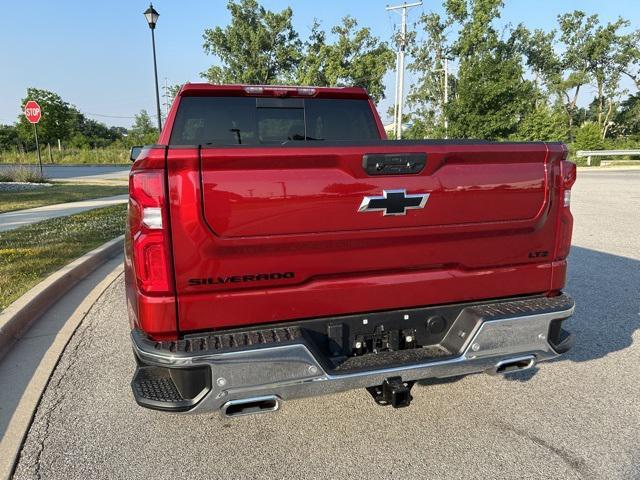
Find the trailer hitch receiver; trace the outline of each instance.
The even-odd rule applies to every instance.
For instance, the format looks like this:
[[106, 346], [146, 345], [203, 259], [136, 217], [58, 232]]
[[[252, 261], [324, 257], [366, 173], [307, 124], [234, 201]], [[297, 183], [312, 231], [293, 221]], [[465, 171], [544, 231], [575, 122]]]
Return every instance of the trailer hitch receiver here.
[[384, 380], [383, 384], [379, 386], [367, 387], [367, 391], [371, 394], [376, 403], [383, 406], [390, 405], [395, 408], [399, 408], [409, 406], [411, 401], [413, 398], [410, 392], [414, 382], [403, 382], [401, 377], [391, 377]]

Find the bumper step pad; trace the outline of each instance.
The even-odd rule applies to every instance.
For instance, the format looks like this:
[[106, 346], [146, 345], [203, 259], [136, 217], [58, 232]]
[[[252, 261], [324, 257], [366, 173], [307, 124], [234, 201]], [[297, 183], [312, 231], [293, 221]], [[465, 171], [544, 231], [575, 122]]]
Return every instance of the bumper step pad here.
[[574, 305], [574, 301], [568, 296], [563, 294], [555, 297], [546, 297], [534, 298], [523, 300], [511, 301], [467, 307], [486, 321], [497, 320], [519, 316], [536, 315], [571, 309]]
[[447, 357], [454, 357], [454, 353], [439, 345], [413, 349], [384, 352], [351, 357], [338, 365], [332, 372], [336, 374], [374, 369], [386, 368], [398, 365], [404, 365], [414, 363], [419, 363], [431, 360], [440, 360]]
[[[150, 366], [142, 366], [137, 368], [131, 384], [133, 393], [136, 401], [139, 405], [153, 409], [178, 412], [189, 410], [210, 390], [210, 383], [208, 379], [210, 375], [208, 368], [200, 369], [206, 376], [195, 370], [174, 370], [162, 367]], [[184, 395], [178, 385], [186, 384], [187, 377], [191, 377], [187, 389], [183, 388]], [[193, 392], [187, 396], [188, 391]], [[195, 390], [199, 390], [194, 396]]]
[[178, 341], [171, 341], [155, 342], [153, 347], [157, 350], [180, 354], [196, 354], [215, 353], [239, 350], [260, 346], [275, 346], [279, 344], [289, 343], [302, 339], [302, 332], [300, 327], [294, 327], [271, 328], [223, 333], [200, 334], [190, 335]]

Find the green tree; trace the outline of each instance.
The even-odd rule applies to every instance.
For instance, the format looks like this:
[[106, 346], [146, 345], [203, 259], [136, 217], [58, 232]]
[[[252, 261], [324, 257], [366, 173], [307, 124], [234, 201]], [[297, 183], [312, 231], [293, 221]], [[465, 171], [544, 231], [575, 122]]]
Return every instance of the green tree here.
[[[23, 110], [25, 105], [28, 100], [34, 100], [38, 102], [41, 108], [42, 114], [38, 127], [39, 140], [43, 143], [55, 143], [58, 139], [65, 140], [70, 136], [74, 114], [72, 106], [67, 103], [57, 94], [53, 92], [45, 90], [33, 88], [28, 88], [26, 96], [21, 103], [21, 110]], [[23, 115], [19, 115], [17, 125], [17, 132], [21, 141], [29, 145], [34, 145], [34, 138], [33, 127]]]
[[[449, 135], [462, 138], [502, 139], [513, 135], [522, 119], [533, 109], [533, 83], [524, 78], [524, 71], [515, 36], [510, 32], [504, 40], [494, 27], [494, 22], [499, 17], [503, 4], [501, 0], [446, 0], [445, 5], [446, 16], [442, 19], [436, 15], [424, 15], [420, 21], [425, 39], [413, 49], [415, 59], [410, 68], [418, 74], [418, 82], [410, 89], [409, 105], [417, 108], [419, 118], [413, 123], [418, 126], [433, 124], [432, 132], [443, 131], [438, 127], [446, 116], [449, 122]], [[457, 63], [457, 75], [448, 79], [451, 94], [448, 105], [443, 106], [442, 93], [444, 89], [440, 72], [445, 55]], [[458, 30], [458, 36], [452, 43], [446, 39], [449, 30]]]
[[616, 103], [621, 93], [619, 87], [621, 77], [637, 59], [638, 49], [634, 46], [639, 33], [624, 33], [623, 30], [629, 26], [629, 22], [621, 18], [613, 22], [601, 25], [598, 15], [588, 15], [584, 12], [577, 10], [572, 12], [558, 16], [559, 30], [559, 50], [563, 53], [559, 54], [548, 52], [553, 59], [553, 65], [559, 65], [560, 69], [546, 69], [547, 80], [550, 90], [557, 95], [564, 108], [568, 125], [571, 130], [577, 116], [579, 96], [587, 84], [596, 84], [596, 121], [600, 128], [600, 137], [605, 138], [616, 109]]
[[629, 21], [619, 18], [614, 22], [601, 25], [598, 15], [587, 16], [584, 12], [576, 11], [559, 17], [562, 39], [567, 46], [565, 57], [569, 67], [578, 66], [584, 74], [594, 82], [597, 90], [596, 98], [597, 114], [597, 122], [600, 128], [602, 139], [606, 136], [615, 107], [615, 103], [619, 93], [619, 85], [622, 74], [633, 59], [635, 35], [622, 33], [621, 30], [629, 26]]
[[303, 45], [303, 53], [296, 67], [295, 76], [293, 81], [301, 85], [309, 85], [322, 86], [330, 84], [327, 75], [326, 67], [327, 59], [330, 55], [326, 37], [326, 32], [322, 29], [319, 21], [315, 18], [308, 38]]
[[523, 79], [523, 70], [518, 58], [507, 52], [487, 52], [475, 57], [466, 58], [461, 62], [455, 101], [449, 103], [446, 111], [450, 124], [450, 134], [456, 138], [504, 139], [515, 133], [520, 123], [532, 110], [533, 89], [531, 83]]
[[158, 132], [157, 128], [154, 128], [152, 120], [147, 111], [143, 109], [135, 116], [134, 123], [128, 133], [127, 142], [128, 145], [138, 145], [153, 144], [157, 142], [158, 138]]
[[[42, 110], [42, 116], [38, 126], [39, 139], [42, 144], [49, 143], [56, 145], [58, 140], [69, 146], [78, 148], [95, 147], [103, 147], [123, 138], [124, 132], [120, 129], [108, 126], [100, 122], [87, 118], [74, 106], [65, 101], [61, 96], [51, 91], [29, 88], [26, 96], [22, 101], [23, 108], [27, 100], [37, 100]], [[33, 127], [24, 116], [20, 114], [16, 127], [16, 131], [21, 142], [31, 148], [35, 145]]]
[[305, 49], [296, 70], [295, 83], [304, 85], [327, 86], [360, 86], [366, 88], [371, 96], [377, 101], [384, 98], [384, 87], [383, 78], [386, 73], [394, 64], [394, 54], [387, 43], [381, 41], [371, 33], [369, 28], [358, 28], [358, 24], [355, 18], [347, 16], [342, 19], [342, 23], [332, 28], [331, 32], [335, 39], [332, 43], [328, 43], [326, 33], [322, 31], [318, 22], [314, 22], [309, 39], [305, 43]]
[[422, 14], [419, 23], [424, 31], [424, 36], [419, 44], [413, 39], [410, 50], [413, 60], [407, 68], [417, 75], [417, 81], [411, 86], [407, 99], [407, 103], [411, 110], [408, 120], [411, 126], [406, 133], [407, 138], [443, 137], [447, 135], [445, 127], [445, 117], [444, 112], [446, 100], [445, 95], [445, 81], [448, 83], [449, 97], [454, 98], [456, 78], [450, 75], [445, 79], [444, 72], [444, 60], [453, 58], [451, 45], [446, 34], [455, 21], [451, 15], [444, 19], [438, 13]]
[[576, 130], [573, 144], [574, 150], [600, 150], [604, 148], [604, 143], [600, 134], [600, 128], [598, 124], [594, 122], [585, 122]]
[[0, 150], [8, 150], [14, 148], [19, 145], [20, 141], [16, 127], [12, 125], [0, 125]]
[[224, 28], [205, 29], [203, 47], [206, 53], [216, 56], [222, 65], [214, 65], [201, 75], [212, 83], [276, 84], [289, 77], [299, 60], [301, 43], [292, 25], [292, 11], [290, 7], [278, 12], [272, 12], [259, 5], [256, 0], [241, 0], [237, 3], [229, 0], [227, 7], [231, 14], [231, 23]]
[[333, 27], [328, 35], [315, 20], [308, 39], [303, 43], [292, 25], [292, 9], [287, 8], [279, 12], [268, 11], [255, 0], [230, 0], [227, 7], [231, 14], [230, 25], [205, 30], [203, 47], [206, 53], [216, 56], [221, 63], [211, 67], [201, 75], [211, 83], [276, 84], [290, 83], [319, 86], [361, 86], [367, 89], [373, 98], [378, 100], [384, 97], [383, 77], [393, 65], [394, 55], [388, 45], [372, 34], [369, 28], [359, 28], [356, 20], [349, 16], [343, 18], [340, 24]]
[[640, 93], [637, 92], [635, 95], [631, 95], [621, 103], [620, 108], [615, 117], [613, 129], [617, 134], [626, 137], [633, 137], [640, 140]]
[[109, 127], [103, 123], [87, 118], [78, 112], [72, 130], [72, 135], [68, 143], [72, 147], [81, 148], [94, 147], [105, 147], [119, 140], [123, 139], [126, 130], [116, 127]]
[[630, 34], [628, 38], [629, 42], [624, 45], [623, 54], [628, 56], [630, 61], [626, 68], [622, 70], [622, 74], [630, 78], [635, 84], [636, 88], [640, 89], [640, 29]]
[[563, 70], [561, 59], [555, 50], [556, 36], [556, 31], [547, 32], [538, 29], [531, 32], [521, 23], [514, 31], [512, 37], [518, 50], [524, 57], [526, 65], [532, 74], [536, 96], [535, 101], [536, 108], [547, 105], [550, 101], [552, 96], [557, 92], [557, 86], [561, 78]]
[[543, 104], [527, 115], [519, 125], [512, 139], [530, 141], [565, 141], [568, 137], [568, 128], [564, 114], [561, 110], [549, 108], [546, 104]]

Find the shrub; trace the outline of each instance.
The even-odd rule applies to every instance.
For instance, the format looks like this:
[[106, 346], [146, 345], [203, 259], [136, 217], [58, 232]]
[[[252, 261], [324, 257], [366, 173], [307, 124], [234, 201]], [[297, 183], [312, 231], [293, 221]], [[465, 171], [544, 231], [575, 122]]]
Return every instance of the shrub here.
[[594, 122], [585, 122], [576, 130], [573, 144], [574, 150], [604, 150], [604, 142], [601, 137], [600, 127]]
[[[130, 164], [129, 159], [129, 150], [122, 143], [111, 147], [103, 148], [85, 148], [81, 149], [71, 148], [66, 148], [62, 151], [58, 151], [57, 148], [51, 147], [51, 159], [46, 148], [42, 150], [42, 160], [43, 164], [103, 164], [126, 165]], [[14, 151], [0, 151], [0, 163], [12, 163], [37, 165], [37, 158], [34, 152], [25, 153], [21, 153]]]
[[565, 141], [568, 136], [568, 128], [563, 113], [557, 110], [553, 110], [547, 106], [542, 106], [525, 117], [523, 121], [519, 124], [518, 129], [513, 138], [518, 140], [537, 141]]
[[41, 174], [38, 169], [26, 167], [12, 167], [10, 168], [0, 170], [0, 182], [15, 182], [38, 183], [45, 183], [48, 179], [45, 175]]

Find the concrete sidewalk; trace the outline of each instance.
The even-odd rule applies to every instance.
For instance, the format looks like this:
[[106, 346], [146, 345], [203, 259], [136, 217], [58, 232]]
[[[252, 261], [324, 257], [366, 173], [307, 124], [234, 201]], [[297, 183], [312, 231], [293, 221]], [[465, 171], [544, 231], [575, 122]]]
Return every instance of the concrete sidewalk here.
[[128, 194], [114, 196], [95, 199], [51, 205], [29, 209], [21, 210], [0, 214], [0, 232], [12, 230], [16, 228], [49, 219], [63, 216], [67, 216], [86, 211], [102, 207], [125, 203], [128, 201]]

